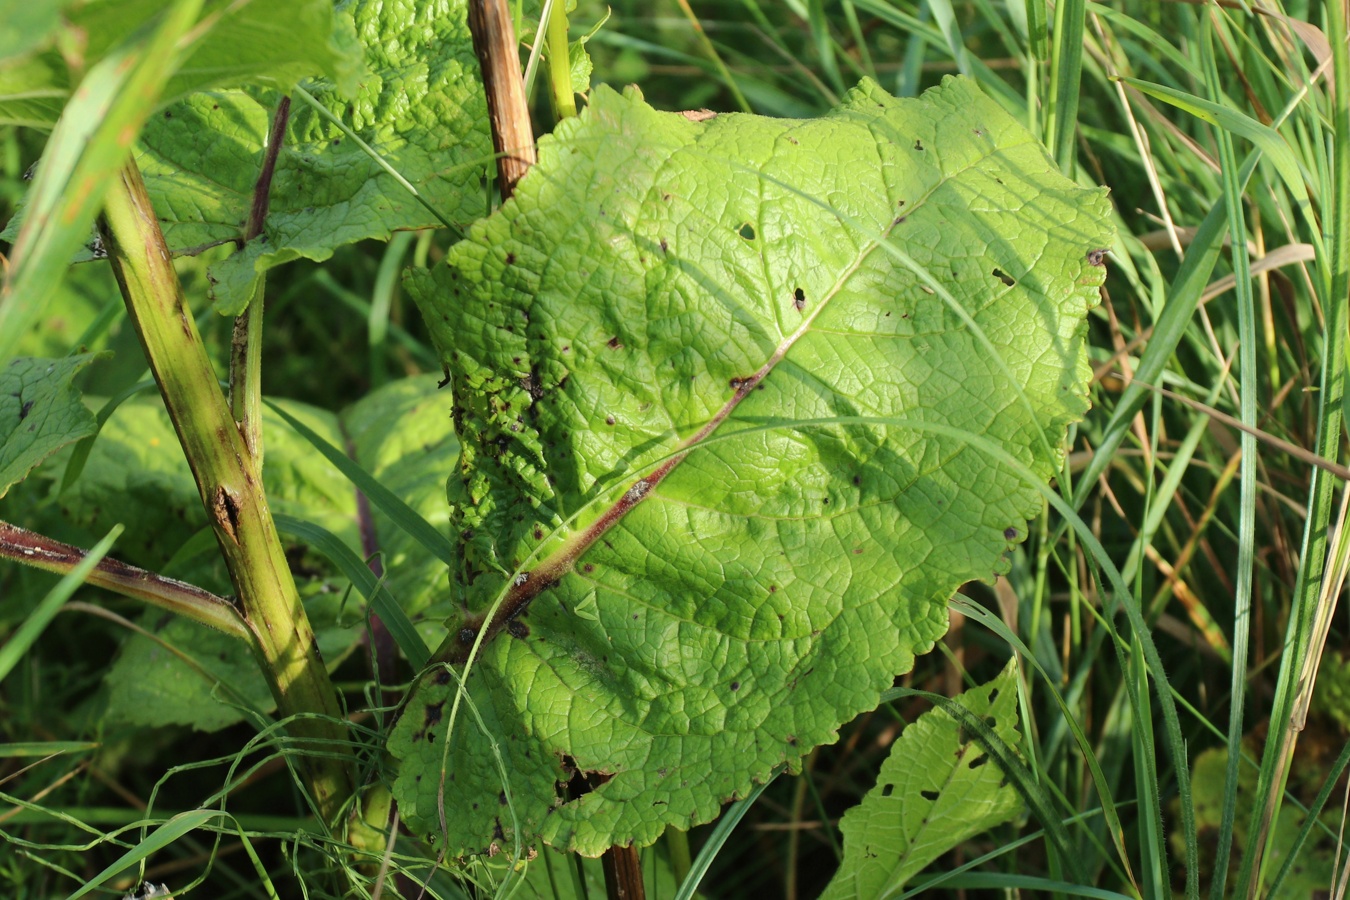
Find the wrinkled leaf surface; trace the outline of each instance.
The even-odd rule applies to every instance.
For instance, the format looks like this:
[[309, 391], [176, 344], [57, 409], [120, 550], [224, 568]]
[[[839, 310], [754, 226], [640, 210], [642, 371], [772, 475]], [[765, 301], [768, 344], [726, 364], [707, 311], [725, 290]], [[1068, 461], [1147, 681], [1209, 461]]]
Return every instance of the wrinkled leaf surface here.
[[[1085, 316], [1103, 279], [1100, 250], [1111, 243], [1106, 197], [1064, 180], [1037, 142], [970, 82], [952, 78], [918, 100], [899, 101], [867, 81], [826, 117], [801, 122], [731, 114], [710, 118], [655, 112], [636, 94], [597, 89], [584, 115], [561, 124], [510, 202], [474, 228], [440, 266], [409, 278], [450, 377], [462, 457], [449, 482], [453, 532], [462, 544], [465, 609], [452, 623], [440, 657], [460, 665], [477, 642], [468, 695], [505, 756], [515, 814], [529, 838], [595, 855], [614, 843], [655, 841], [666, 825], [705, 822], [784, 762], [791, 765], [877, 699], [947, 628], [946, 600], [963, 581], [991, 577], [1042, 503], [1036, 488], [966, 440], [969, 434], [1000, 447], [1042, 480], [1056, 472], [1067, 426], [1086, 411]], [[396, 791], [404, 821], [458, 853], [511, 844], [492, 747], [465, 705], [455, 711], [455, 678], [442, 668], [425, 676], [389, 742], [402, 764]]]
[[94, 432], [96, 427], [94, 416], [84, 404], [73, 384], [75, 376], [98, 357], [94, 354], [82, 354], [61, 359], [18, 358], [13, 360], [0, 371], [0, 498], [16, 482], [55, 451]]

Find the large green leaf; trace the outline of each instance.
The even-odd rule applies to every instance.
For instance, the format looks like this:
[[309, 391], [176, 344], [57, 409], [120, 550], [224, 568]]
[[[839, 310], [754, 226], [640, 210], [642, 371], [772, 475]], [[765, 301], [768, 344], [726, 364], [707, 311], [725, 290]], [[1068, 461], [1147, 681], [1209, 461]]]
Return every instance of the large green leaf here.
[[[465, 17], [465, 0], [435, 0], [431, 2], [356, 0], [340, 8], [351, 19], [364, 50], [367, 72], [354, 99], [348, 100], [328, 82], [316, 81], [305, 85], [325, 109], [409, 182], [432, 208], [451, 221], [468, 221], [484, 212], [483, 176], [492, 158], [486, 110]], [[297, 258], [327, 259], [337, 246], [368, 238], [387, 238], [393, 230], [438, 226], [441, 220], [380, 166], [361, 145], [321, 112], [297, 99], [293, 105], [286, 141], [277, 160], [265, 230], [240, 253], [213, 267], [214, 295], [222, 312], [237, 312], [248, 302], [255, 280], [269, 268]], [[175, 251], [242, 238], [277, 96], [266, 92], [225, 91], [197, 94], [169, 107], [145, 128], [138, 159], [170, 246]]]
[[[844, 841], [844, 855], [840, 868], [822, 896], [823, 900], [869, 900], [897, 895], [909, 880], [941, 855], [977, 834], [1009, 820], [1023, 808], [1021, 797], [971, 733], [949, 712], [939, 707], [925, 713], [903, 731], [880, 768], [876, 786], [839, 822]], [[988, 683], [959, 695], [953, 700], [985, 722], [995, 736], [1011, 749], [1018, 746], [1016, 666], [1011, 661], [1001, 674]]]
[[0, 498], [16, 482], [55, 451], [96, 431], [94, 415], [83, 403], [72, 382], [79, 372], [98, 357], [93, 354], [84, 354], [57, 360], [22, 358], [13, 360], [0, 371]]
[[[668, 823], [705, 822], [784, 762], [791, 765], [877, 699], [947, 628], [946, 600], [963, 581], [991, 577], [1042, 504], [1036, 487], [973, 447], [966, 434], [1001, 447], [1042, 479], [1057, 471], [1067, 426], [1086, 411], [1085, 319], [1102, 283], [1101, 249], [1112, 244], [1105, 193], [1080, 189], [1059, 175], [1039, 144], [970, 82], [954, 78], [917, 100], [898, 101], [867, 81], [824, 119], [795, 122], [732, 114], [701, 121], [653, 110], [636, 94], [597, 89], [585, 115], [562, 123], [513, 197], [434, 267], [409, 278], [449, 373], [462, 460], [449, 481], [453, 532], [462, 543], [464, 604], [438, 654], [458, 666], [477, 645], [467, 693], [507, 758], [515, 814], [529, 838], [595, 855], [614, 843], [653, 841]], [[402, 764], [396, 790], [405, 823], [445, 839], [450, 854], [484, 849], [510, 827], [489, 740], [457, 699], [456, 679], [443, 667], [424, 676], [389, 742]]]

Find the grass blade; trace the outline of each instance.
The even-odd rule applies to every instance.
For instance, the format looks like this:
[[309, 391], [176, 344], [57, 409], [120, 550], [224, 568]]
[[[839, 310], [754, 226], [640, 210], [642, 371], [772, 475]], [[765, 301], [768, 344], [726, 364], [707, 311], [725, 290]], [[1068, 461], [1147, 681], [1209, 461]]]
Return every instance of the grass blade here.
[[427, 551], [453, 569], [458, 565], [457, 553], [451, 542], [430, 523], [391, 491], [380, 483], [358, 463], [309, 428], [276, 403], [265, 401], [280, 417], [336, 467], [378, 508], [392, 519], [394, 524], [423, 546]]
[[415, 668], [419, 670], [425, 666], [430, 656], [430, 651], [413, 624], [381, 579], [377, 579], [367, 564], [333, 533], [316, 524], [282, 514], [274, 514], [278, 530], [306, 543], [329, 559], [369, 602], [374, 612], [379, 615], [400, 649]]

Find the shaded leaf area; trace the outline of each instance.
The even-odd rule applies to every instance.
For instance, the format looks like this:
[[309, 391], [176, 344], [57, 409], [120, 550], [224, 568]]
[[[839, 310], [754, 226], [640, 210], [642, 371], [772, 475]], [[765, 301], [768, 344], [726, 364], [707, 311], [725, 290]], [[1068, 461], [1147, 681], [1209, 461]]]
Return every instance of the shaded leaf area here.
[[[82, 476], [31, 524], [76, 543], [115, 522], [128, 527], [117, 549], [118, 557], [228, 595], [230, 588], [190, 472], [166, 414], [156, 397], [129, 401], [112, 416], [98, 437]], [[240, 720], [239, 703], [270, 711], [273, 698], [247, 646], [226, 636], [155, 610], [141, 617], [141, 625], [158, 638], [131, 635], [108, 676], [110, 717], [140, 726], [183, 724], [210, 731]], [[437, 379], [421, 377], [395, 382], [371, 394], [340, 416], [289, 402], [286, 410], [339, 447], [349, 438], [359, 462], [409, 503], [445, 518], [442, 475], [427, 478], [427, 471], [443, 472], [458, 450], [447, 417], [430, 412]], [[267, 408], [263, 421], [267, 454], [264, 482], [271, 510], [322, 525], [364, 557], [355, 491], [345, 478]], [[365, 602], [324, 558], [292, 543], [287, 551], [326, 663], [336, 666], [364, 632]], [[388, 569], [385, 584], [409, 616], [431, 616], [428, 633], [438, 632], [446, 610], [444, 566], [417, 555], [409, 539], [376, 514], [371, 528]], [[38, 472], [59, 484], [63, 457]]]
[[[315, 80], [304, 87], [416, 189], [428, 205], [450, 221], [468, 221], [485, 213], [484, 179], [492, 154], [485, 106], [462, 0], [422, 3], [363, 0], [340, 7], [353, 23], [364, 53], [366, 72], [352, 100], [330, 82]], [[237, 313], [247, 304], [256, 281], [267, 269], [298, 258], [326, 260], [337, 246], [369, 238], [388, 238], [394, 230], [440, 226], [438, 218], [336, 125], [313, 108], [296, 99], [271, 186], [269, 211], [263, 234], [227, 260], [212, 267], [213, 293], [219, 312]], [[278, 94], [243, 90], [198, 94], [165, 108], [143, 131], [138, 160], [171, 249], [175, 251], [242, 239]]]
[[[919, 872], [943, 854], [974, 836], [1013, 818], [1023, 807], [1022, 800], [998, 765], [952, 714], [938, 707], [925, 713], [903, 731], [880, 768], [876, 786], [839, 822], [844, 841], [844, 855], [840, 868], [821, 898], [869, 900], [895, 895]], [[996, 737], [1012, 748], [1018, 747], [1016, 662], [1010, 662], [1000, 675], [983, 686], [967, 691], [952, 699], [985, 722]]]
[[82, 401], [72, 382], [80, 371], [99, 357], [94, 354], [81, 354], [60, 359], [19, 358], [12, 361], [0, 371], [0, 497], [45, 459], [61, 448], [93, 433], [96, 428], [94, 416]]
[[[287, 90], [302, 78], [320, 74], [335, 81], [351, 94], [362, 74], [349, 19], [334, 14], [332, 0], [292, 0], [283, 4], [212, 0], [204, 4], [198, 20], [210, 27], [196, 40], [167, 84], [164, 97], [171, 99], [213, 87], [258, 83]], [[44, 127], [54, 125], [83, 72], [159, 16], [167, 5], [161, 0], [105, 0], [94, 2], [44, 0], [20, 4], [21, 17], [10, 11], [3, 18], [9, 27], [0, 46], [0, 123]]]
[[[614, 843], [651, 843], [666, 826], [706, 822], [785, 762], [791, 765], [877, 699], [946, 629], [945, 602], [960, 583], [993, 575], [1042, 503], [1035, 487], [972, 446], [968, 434], [1001, 447], [1043, 480], [1055, 472], [1066, 427], [1086, 410], [1085, 316], [1104, 277], [1095, 251], [1111, 243], [1105, 193], [1078, 188], [1060, 176], [1035, 140], [967, 81], [951, 80], [917, 100], [899, 101], [867, 81], [824, 119], [794, 122], [739, 115], [691, 118], [653, 111], [637, 94], [597, 89], [584, 116], [562, 123], [509, 203], [476, 226], [439, 267], [409, 276], [450, 378], [462, 458], [448, 485], [466, 603], [439, 655], [458, 664], [481, 635], [481, 653], [467, 678], [470, 697], [505, 754], [517, 816], [530, 839], [595, 855]], [[447, 741], [457, 682], [443, 669], [424, 677], [389, 742], [402, 764], [395, 792], [409, 827], [446, 840], [449, 854], [483, 851], [509, 828], [489, 741], [462, 708]]]

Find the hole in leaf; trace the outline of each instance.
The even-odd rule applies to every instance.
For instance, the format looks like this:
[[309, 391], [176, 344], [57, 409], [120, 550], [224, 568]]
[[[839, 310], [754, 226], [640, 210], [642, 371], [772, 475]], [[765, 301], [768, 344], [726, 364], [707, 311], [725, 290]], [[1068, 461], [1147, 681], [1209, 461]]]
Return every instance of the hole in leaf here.
[[989, 757], [985, 755], [980, 755], [971, 760], [969, 767], [971, 769], [975, 769], [984, 765], [989, 761]]
[[799, 287], [794, 290], [794, 306], [799, 312], [803, 311], [806, 301], [806, 296], [804, 290]]
[[939, 792], [931, 790], [921, 790], [920, 794], [923, 798], [932, 802], [936, 802], [939, 798]]
[[741, 225], [737, 233], [745, 240], [754, 240], [756, 237], [756, 232], [753, 226], [748, 222]]
[[881, 797], [890, 797], [894, 790], [894, 784], [887, 784], [883, 786]]
[[1002, 282], [1006, 286], [1011, 287], [1016, 285], [1016, 280], [1011, 276], [996, 267], [993, 270], [991, 274]]

